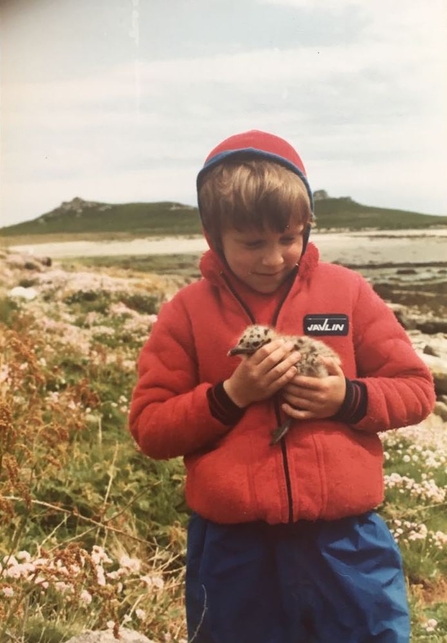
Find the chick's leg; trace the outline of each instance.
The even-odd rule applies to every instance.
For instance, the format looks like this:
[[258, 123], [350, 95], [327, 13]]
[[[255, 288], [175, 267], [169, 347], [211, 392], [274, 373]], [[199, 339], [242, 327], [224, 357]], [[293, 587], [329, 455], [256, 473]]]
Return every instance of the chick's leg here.
[[291, 426], [292, 420], [291, 418], [286, 418], [282, 424], [271, 432], [271, 440], [270, 445], [272, 446], [278, 443], [284, 436], [289, 430]]

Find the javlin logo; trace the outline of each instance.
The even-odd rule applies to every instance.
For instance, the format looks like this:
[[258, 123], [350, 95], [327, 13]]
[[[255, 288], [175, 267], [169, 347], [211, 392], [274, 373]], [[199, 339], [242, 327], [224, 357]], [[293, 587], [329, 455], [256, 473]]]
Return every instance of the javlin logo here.
[[306, 335], [337, 335], [344, 336], [348, 335], [349, 329], [349, 319], [347, 315], [343, 314], [312, 314], [304, 316], [304, 331]]

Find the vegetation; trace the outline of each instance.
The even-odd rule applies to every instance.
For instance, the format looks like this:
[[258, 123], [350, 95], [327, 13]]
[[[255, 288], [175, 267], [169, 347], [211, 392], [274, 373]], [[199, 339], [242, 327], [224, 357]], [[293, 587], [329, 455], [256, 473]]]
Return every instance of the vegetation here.
[[123, 624], [160, 640], [182, 641], [185, 633], [182, 600], [186, 512], [183, 499], [183, 468], [180, 459], [165, 463], [154, 462], [140, 454], [126, 427], [129, 399], [135, 379], [135, 360], [167, 291], [174, 287], [170, 281], [127, 279], [86, 272], [62, 273], [57, 270], [50, 281], [39, 282], [37, 277], [25, 286], [39, 292], [38, 299], [24, 303], [4, 295], [0, 299], [0, 559], [0, 642], [59, 643], [87, 629], [117, 628]]
[[136, 203], [112, 205], [98, 203], [81, 205], [76, 208], [60, 207], [33, 220], [0, 229], [0, 235], [6, 237], [22, 235], [44, 235], [55, 234], [59, 235], [100, 234], [102, 238], [119, 233], [135, 236], [146, 236], [196, 234], [201, 232], [200, 220], [196, 208], [170, 202], [158, 203]]
[[200, 277], [199, 264], [201, 254], [189, 254], [149, 255], [129, 255], [89, 257], [81, 259], [76, 258], [75, 262], [70, 259], [63, 259], [62, 263], [68, 268], [74, 269], [77, 266], [82, 265], [101, 269], [106, 268], [118, 268], [122, 270], [131, 272], [136, 271], [147, 273], [155, 273], [159, 275], [179, 275], [188, 280]]
[[[37, 236], [40, 241], [46, 240], [109, 239], [149, 236], [192, 235], [201, 233], [200, 219], [196, 208], [172, 202], [119, 204], [115, 205], [85, 202], [76, 198], [73, 202], [66, 204], [33, 220], [6, 227], [0, 228], [0, 235], [6, 242], [13, 237], [16, 244], [20, 237]], [[315, 203], [315, 211], [319, 228], [346, 228], [355, 230], [369, 228], [388, 229], [421, 228], [447, 225], [447, 217], [440, 217], [411, 212], [362, 205], [347, 197], [318, 199]]]
[[[182, 598], [184, 576], [185, 526], [189, 515], [183, 500], [183, 466], [180, 460], [153, 462], [139, 453], [126, 428], [129, 400], [135, 380], [135, 360], [162, 303], [183, 281], [108, 265], [103, 267], [74, 264], [64, 271], [57, 267], [38, 273], [16, 271], [0, 288], [0, 555], [0, 641], [7, 643], [61, 643], [81, 631], [109, 627], [118, 633], [120, 625], [135, 629], [157, 642], [186, 643]], [[442, 432], [421, 442], [420, 432], [407, 429], [384, 436], [387, 498], [380, 510], [399, 542], [405, 559], [412, 609], [414, 643], [447, 641], [447, 542], [446, 487], [447, 440]], [[18, 283], [36, 293], [35, 299], [15, 299], [6, 293]]]
[[441, 216], [427, 215], [414, 212], [368, 206], [359, 204], [348, 197], [344, 198], [329, 198], [316, 201], [315, 208], [317, 223], [319, 228], [345, 228], [353, 230], [358, 230], [367, 228], [390, 229], [410, 229], [419, 228], [423, 229], [434, 226], [447, 226], [447, 216]]

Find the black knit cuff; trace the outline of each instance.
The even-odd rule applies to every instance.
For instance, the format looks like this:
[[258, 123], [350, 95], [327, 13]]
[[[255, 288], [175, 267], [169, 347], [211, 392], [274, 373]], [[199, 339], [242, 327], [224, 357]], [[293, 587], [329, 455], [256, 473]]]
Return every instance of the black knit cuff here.
[[223, 382], [221, 382], [216, 385], [208, 389], [207, 394], [208, 401], [211, 414], [218, 420], [227, 426], [231, 426], [235, 424], [240, 420], [246, 410], [239, 407], [233, 402], [224, 389]]
[[346, 391], [344, 400], [340, 409], [334, 418], [350, 424], [354, 424], [360, 421], [366, 415], [367, 405], [367, 389], [365, 383], [354, 380], [350, 380], [346, 378]]

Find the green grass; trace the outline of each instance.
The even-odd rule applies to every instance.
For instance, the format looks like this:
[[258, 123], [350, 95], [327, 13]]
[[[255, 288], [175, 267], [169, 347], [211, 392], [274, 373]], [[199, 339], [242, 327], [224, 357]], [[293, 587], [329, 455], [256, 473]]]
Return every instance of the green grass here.
[[137, 236], [179, 235], [200, 234], [201, 230], [200, 220], [196, 208], [168, 202], [158, 203], [134, 203], [118, 205], [111, 205], [110, 209], [104, 210], [99, 206], [86, 207], [81, 213], [69, 212], [60, 208], [33, 220], [6, 227], [0, 229], [0, 235], [4, 237], [23, 235], [27, 236], [56, 234], [61, 235], [98, 234], [108, 238], [108, 235], [123, 234]]
[[[0, 236], [6, 245], [12, 237], [16, 244], [30, 236], [47, 241], [87, 239], [124, 239], [147, 236], [192, 235], [201, 233], [200, 217], [196, 208], [172, 202], [159, 202], [155, 203], [134, 203], [109, 205], [104, 209], [105, 204], [86, 205], [81, 212], [69, 211], [61, 207], [32, 220], [6, 227], [0, 228]], [[388, 229], [421, 228], [447, 225], [447, 218], [394, 209], [378, 208], [357, 203], [349, 198], [329, 198], [316, 201], [315, 210], [318, 226], [322, 228], [348, 228], [354, 230], [369, 228]]]
[[80, 266], [84, 266], [97, 269], [106, 268], [114, 268], [120, 270], [132, 272], [151, 273], [162, 275], [180, 276], [189, 279], [196, 279], [200, 277], [199, 263], [201, 254], [189, 253], [191, 254], [140, 255], [124, 255], [111, 257], [107, 256], [89, 257], [74, 260], [70, 259], [62, 259], [61, 262], [67, 270], [76, 269]]
[[[0, 577], [0, 641], [7, 643], [60, 643], [87, 629], [104, 629], [110, 621], [141, 631], [155, 641], [169, 640], [178, 643], [185, 638], [183, 595], [186, 525], [189, 513], [183, 500], [184, 470], [181, 460], [153, 461], [139, 453], [126, 427], [129, 401], [136, 378], [135, 361], [169, 285], [184, 270], [184, 282], [194, 277], [197, 257], [179, 255], [138, 258], [94, 258], [79, 262], [67, 261], [69, 279], [45, 290], [35, 301], [23, 302], [0, 298], [0, 561], [27, 553], [42, 566], [39, 572]], [[409, 438], [391, 431], [385, 438], [386, 475], [395, 475], [395, 486], [389, 484], [380, 511], [400, 543], [407, 576], [413, 623], [413, 643], [447, 642], [447, 541], [446, 500], [436, 497], [447, 487], [447, 449], [441, 442], [421, 447]], [[125, 278], [127, 287], [88, 285], [84, 275], [78, 286], [71, 279], [84, 270]], [[99, 584], [94, 552], [105, 550], [111, 560], [100, 565], [107, 574], [105, 585]], [[124, 554], [139, 562], [140, 571], [125, 570]], [[147, 587], [143, 578], [155, 577], [161, 588]], [[24, 278], [18, 270], [17, 280]]]
[[[0, 640], [5, 643], [62, 642], [86, 629], [105, 629], [109, 621], [143, 631], [160, 641], [169, 634], [174, 643], [183, 635], [182, 581], [187, 513], [183, 497], [183, 467], [181, 459], [157, 463], [141, 455], [127, 429], [128, 404], [136, 375], [135, 360], [165, 294], [160, 277], [148, 291], [151, 279], [142, 282], [139, 290], [129, 284], [127, 290], [86, 287], [85, 278], [77, 286], [60, 284], [44, 292], [36, 302], [15, 302], [0, 296], [0, 547]], [[90, 560], [97, 547], [108, 551], [110, 576], [103, 585], [98, 582], [97, 565]], [[127, 570], [121, 561], [124, 554], [138, 561], [137, 571]], [[165, 589], [145, 589], [144, 578], [153, 576]], [[20, 572], [20, 556], [27, 555], [32, 562]], [[79, 561], [68, 575], [69, 561]], [[10, 577], [6, 571], [10, 568], [16, 572]]]
[[422, 229], [433, 226], [447, 226], [447, 216], [424, 215], [420, 213], [395, 209], [380, 208], [360, 204], [348, 198], [329, 198], [315, 202], [315, 210], [318, 228], [347, 228], [353, 230], [359, 230], [367, 228], [390, 229]]

